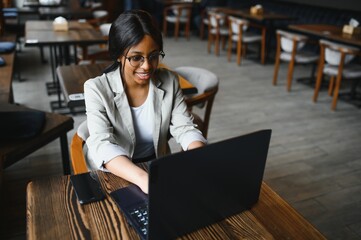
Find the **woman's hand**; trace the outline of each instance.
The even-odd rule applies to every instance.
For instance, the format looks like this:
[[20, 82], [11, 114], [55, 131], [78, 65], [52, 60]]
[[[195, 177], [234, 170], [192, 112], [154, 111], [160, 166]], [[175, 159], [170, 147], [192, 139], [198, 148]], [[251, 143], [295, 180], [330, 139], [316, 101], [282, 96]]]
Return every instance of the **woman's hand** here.
[[141, 181], [137, 184], [141, 189], [144, 193], [148, 194], [148, 184], [149, 178], [147, 173], [146, 175], [142, 176], [138, 179]]

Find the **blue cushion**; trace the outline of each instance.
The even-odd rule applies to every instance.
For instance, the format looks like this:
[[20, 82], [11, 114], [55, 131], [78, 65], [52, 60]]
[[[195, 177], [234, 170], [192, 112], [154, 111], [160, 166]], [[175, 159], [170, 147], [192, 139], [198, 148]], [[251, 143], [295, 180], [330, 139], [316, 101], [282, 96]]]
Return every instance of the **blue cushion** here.
[[17, 12], [17, 8], [3, 8], [2, 10], [4, 13], [9, 12]]
[[2, 11], [5, 18], [13, 18], [18, 17], [18, 12], [17, 8], [3, 8]]
[[46, 121], [46, 116], [45, 112], [33, 110], [29, 111], [0, 111], [0, 117], [1, 121], [0, 128], [1, 135], [0, 136], [0, 140], [21, 139], [33, 137], [40, 133], [41, 133]]
[[0, 67], [5, 65], [6, 64], [4, 59], [1, 57], [0, 58]]
[[9, 53], [14, 51], [16, 47], [16, 46], [15, 42], [0, 42], [0, 53]]

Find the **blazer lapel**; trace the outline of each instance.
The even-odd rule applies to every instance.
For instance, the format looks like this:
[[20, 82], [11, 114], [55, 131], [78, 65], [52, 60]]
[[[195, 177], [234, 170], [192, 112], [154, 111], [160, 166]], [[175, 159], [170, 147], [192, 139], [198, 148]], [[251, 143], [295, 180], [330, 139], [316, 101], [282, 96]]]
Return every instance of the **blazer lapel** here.
[[154, 125], [153, 140], [155, 145], [155, 149], [158, 149], [158, 144], [160, 136], [161, 120], [162, 112], [162, 102], [164, 95], [164, 90], [160, 89], [161, 82], [159, 81], [154, 81], [155, 87], [153, 103], [155, 115], [154, 121]]
[[125, 93], [120, 74], [119, 67], [117, 70], [112, 72], [108, 74], [108, 80], [111, 88], [114, 94], [114, 101], [117, 108], [119, 112], [119, 114], [123, 121], [128, 131], [132, 142], [134, 146], [136, 142], [135, 130], [134, 129], [131, 111], [130, 108], [127, 97]]

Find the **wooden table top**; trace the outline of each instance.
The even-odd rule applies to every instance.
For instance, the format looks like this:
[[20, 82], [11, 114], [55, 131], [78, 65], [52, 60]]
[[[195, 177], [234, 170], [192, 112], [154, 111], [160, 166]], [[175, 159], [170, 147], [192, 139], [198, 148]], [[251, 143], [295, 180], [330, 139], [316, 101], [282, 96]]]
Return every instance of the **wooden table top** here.
[[100, 31], [93, 28], [89, 23], [73, 20], [68, 21], [69, 27], [69, 31], [53, 31], [53, 21], [43, 20], [32, 20], [30, 21], [26, 21], [25, 26], [25, 46], [38, 45], [47, 45], [70, 44], [99, 44], [106, 43], [107, 39], [102, 35]]
[[79, 19], [84, 18], [88, 19], [89, 18], [93, 18], [92, 9], [90, 8], [86, 8], [81, 6], [79, 0], [67, 0], [57, 6], [39, 6], [38, 11], [41, 18], [48, 18], [52, 19], [59, 16], [62, 16], [68, 19]]
[[[110, 173], [97, 171], [103, 189], [106, 193], [106, 200], [81, 206], [78, 202], [74, 190], [70, 182], [69, 176], [55, 176], [50, 178], [34, 180], [27, 185], [27, 239], [100, 239], [104, 238], [113, 239], [140, 239], [135, 231], [127, 222], [118, 207], [109, 194], [112, 191], [128, 185], [126, 181]], [[180, 239], [258, 239], [325, 239], [321, 233], [317, 230], [267, 185], [263, 182], [259, 200], [251, 209], [235, 215], [224, 220], [186, 235]]]
[[259, 21], [267, 21], [286, 20], [290, 20], [294, 18], [292, 17], [265, 10], [262, 14], [252, 14], [250, 13], [250, 9], [235, 9], [227, 7], [216, 7], [215, 10], [223, 13], [229, 15], [237, 16], [243, 18]]
[[[79, 100], [73, 100], [69, 99], [69, 95], [83, 93], [84, 91], [83, 86], [86, 80], [94, 77], [99, 76], [103, 73], [104, 69], [112, 63], [110, 61], [105, 63], [93, 64], [77, 65], [59, 66], [57, 69], [57, 76], [58, 76], [62, 91], [65, 97], [65, 101], [69, 107], [84, 106], [84, 101], [81, 97]], [[188, 81], [182, 77], [180, 77], [180, 85], [182, 89], [184, 94], [196, 93], [197, 89]], [[167, 67], [164, 64], [160, 67]]]
[[346, 44], [350, 44], [359, 47], [361, 47], [361, 34], [357, 35], [352, 35], [343, 33], [342, 31], [343, 27], [341, 26], [332, 25], [326, 24], [296, 24], [294, 25], [289, 25], [288, 28], [296, 31], [321, 38], [332, 40]]
[[58, 4], [45, 5], [40, 3], [39, 0], [24, 0], [23, 3], [23, 7], [30, 7], [34, 8], [45, 7], [57, 7], [66, 5], [65, 1], [64, 0], [62, 1]]

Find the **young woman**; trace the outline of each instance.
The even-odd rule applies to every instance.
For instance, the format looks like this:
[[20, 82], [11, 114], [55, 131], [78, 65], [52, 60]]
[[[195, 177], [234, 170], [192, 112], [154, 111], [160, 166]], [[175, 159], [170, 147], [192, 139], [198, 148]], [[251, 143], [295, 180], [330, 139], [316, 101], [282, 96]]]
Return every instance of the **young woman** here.
[[144, 192], [148, 194], [148, 176], [146, 171], [139, 167], [134, 163], [150, 160], [170, 153], [168, 143], [169, 137], [173, 136], [182, 147], [184, 151], [203, 146], [207, 141], [193, 123], [193, 118], [187, 110], [179, 84], [177, 75], [170, 71], [157, 68], [160, 60], [164, 57], [162, 35], [153, 22], [151, 17], [147, 12], [140, 10], [133, 10], [122, 13], [112, 24], [109, 34], [109, 50], [110, 56], [114, 62], [112, 66], [107, 69], [103, 75], [86, 81], [84, 87], [87, 121], [90, 137], [86, 140], [89, 150], [89, 154], [98, 168], [112, 173], [139, 186]]

